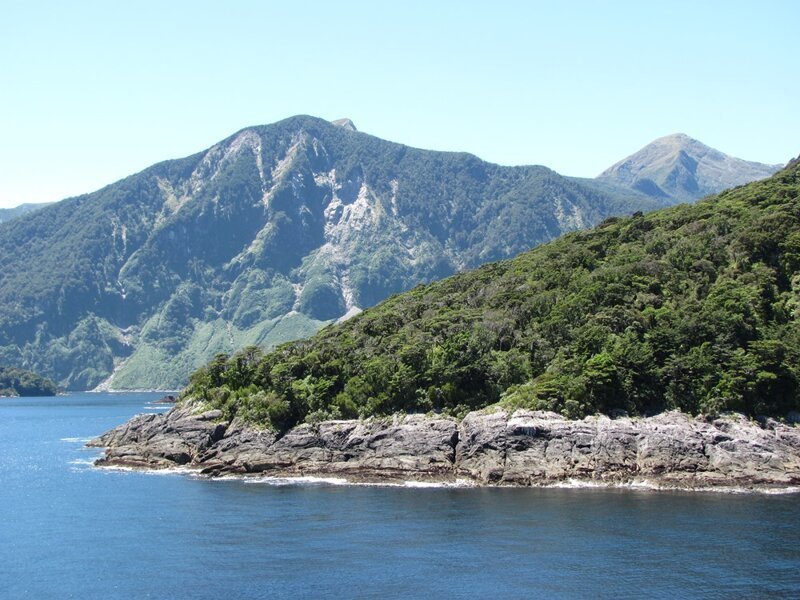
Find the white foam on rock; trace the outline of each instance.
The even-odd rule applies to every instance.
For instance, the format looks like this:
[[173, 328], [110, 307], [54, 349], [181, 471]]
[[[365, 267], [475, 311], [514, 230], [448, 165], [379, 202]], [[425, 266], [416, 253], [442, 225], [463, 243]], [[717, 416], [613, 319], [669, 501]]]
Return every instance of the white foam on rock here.
[[800, 493], [800, 487], [796, 486], [778, 487], [763, 487], [755, 486], [751, 487], [737, 486], [710, 486], [688, 487], [677, 485], [659, 484], [646, 479], [637, 479], [627, 482], [608, 482], [574, 479], [569, 479], [564, 481], [545, 484], [538, 487], [546, 488], [567, 489], [617, 489], [660, 492], [666, 491], [691, 493], [700, 492], [708, 493], [708, 492], [728, 494], [754, 494], [777, 495]]
[[296, 485], [346, 485], [350, 482], [343, 478], [328, 477], [308, 476], [286, 477], [265, 476], [256, 478], [239, 476], [241, 477], [225, 477], [225, 479], [240, 479], [249, 484], [265, 484], [277, 486]]

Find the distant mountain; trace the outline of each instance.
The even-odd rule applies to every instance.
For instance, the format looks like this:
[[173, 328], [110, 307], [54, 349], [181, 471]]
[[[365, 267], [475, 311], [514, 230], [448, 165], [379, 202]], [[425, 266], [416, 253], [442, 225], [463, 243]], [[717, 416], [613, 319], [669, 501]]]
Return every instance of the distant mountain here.
[[185, 384], [189, 373], [219, 352], [231, 352], [249, 344], [269, 345], [310, 335], [327, 323], [352, 315], [393, 294], [480, 264], [509, 257], [568, 231], [591, 226], [609, 216], [654, 208], [660, 201], [616, 188], [565, 178], [542, 166], [501, 167], [467, 154], [418, 150], [359, 133], [349, 119], [333, 123], [302, 115], [272, 125], [246, 128], [205, 151], [180, 160], [165, 161], [91, 194], [66, 200], [0, 226], [0, 363], [24, 367], [46, 374], [68, 389], [111, 388], [170, 388]]
[[23, 215], [43, 208], [52, 203], [25, 203], [12, 208], [0, 208], [0, 223], [6, 222]]
[[735, 158], [709, 147], [686, 135], [678, 133], [657, 139], [634, 154], [613, 165], [598, 176], [597, 180], [619, 184], [670, 204], [676, 202], [692, 201], [723, 190], [767, 177], [778, 171], [783, 165], [769, 165]]

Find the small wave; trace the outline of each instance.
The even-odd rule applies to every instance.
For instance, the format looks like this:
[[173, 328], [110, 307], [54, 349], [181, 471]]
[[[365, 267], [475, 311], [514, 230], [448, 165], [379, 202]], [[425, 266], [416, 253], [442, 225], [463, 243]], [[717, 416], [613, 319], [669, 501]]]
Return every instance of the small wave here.
[[468, 480], [460, 479], [453, 481], [427, 481], [409, 480], [397, 482], [371, 482], [351, 481], [345, 478], [312, 476], [298, 476], [294, 477], [288, 476], [281, 477], [275, 476], [267, 476], [255, 477], [248, 475], [229, 475], [215, 479], [233, 479], [240, 480], [247, 484], [260, 484], [278, 486], [305, 485], [320, 485], [370, 487], [417, 488], [435, 489], [476, 487], [476, 484]]
[[[183, 476], [195, 476], [200, 477], [199, 473], [196, 469], [189, 467], [172, 467], [160, 469], [152, 468], [143, 468], [120, 465], [105, 465], [97, 468], [98, 471], [124, 473], [135, 473], [143, 475], [164, 476], [180, 475]], [[94, 465], [94, 459], [91, 464]], [[101, 456], [96, 457], [101, 459]]]
[[[730, 487], [703, 487], [693, 488], [689, 491], [709, 492], [735, 494], [753, 494], [776, 495], [795, 494], [800, 493], [800, 487], [792, 486], [776, 488], [770, 487], [740, 487], [732, 486]], [[662, 487], [657, 489], [662, 489], [680, 491], [687, 491], [684, 488], [677, 487]]]
[[263, 484], [279, 486], [294, 485], [348, 485], [350, 482], [343, 478], [329, 477], [306, 476], [288, 477], [283, 477], [267, 476], [254, 478], [245, 476], [240, 478], [246, 483], [251, 484]]
[[[544, 484], [539, 487], [562, 489], [623, 489], [653, 491], [666, 490], [687, 491], [688, 488], [677, 486], [669, 486], [654, 483], [646, 479], [641, 479], [625, 482], [608, 482], [578, 479], [568, 479], [563, 481]], [[692, 488], [688, 491], [704, 491], [697, 488]]]
[[[429, 489], [478, 488], [499, 488], [532, 489], [526, 486], [491, 485], [481, 484], [468, 479], [457, 479], [453, 481], [421, 481], [417, 480], [368, 482], [360, 481], [351, 481], [343, 477], [307, 476], [280, 476], [241, 474], [229, 474], [212, 477], [204, 476], [196, 467], [180, 466], [159, 469], [134, 467], [115, 465], [103, 465], [100, 470], [105, 471], [135, 473], [160, 476], [179, 475], [214, 481], [236, 481], [251, 485], [286, 486], [346, 486]], [[625, 482], [609, 482], [580, 479], [570, 479], [561, 481], [532, 486], [533, 488], [558, 489], [615, 489], [635, 491], [661, 492], [666, 491], [691, 493], [706, 492], [729, 494], [754, 494], [777, 495], [796, 494], [800, 493], [800, 486], [775, 487], [759, 486], [748, 487], [740, 486], [703, 486], [691, 487], [659, 483], [646, 479], [637, 479]], [[92, 459], [83, 459], [73, 460], [70, 464], [84, 466], [93, 464], [102, 454]]]
[[469, 480], [462, 479], [458, 479], [451, 482], [436, 482], [414, 481], [406, 481], [403, 483], [403, 487], [416, 488], [461, 488], [476, 487], [475, 483]]
[[701, 486], [691, 487], [658, 483], [645, 479], [639, 479], [627, 482], [608, 482], [574, 479], [569, 479], [565, 481], [546, 484], [541, 486], [545, 488], [570, 489], [620, 489], [650, 491], [696, 492], [732, 494], [754, 494], [779, 495], [800, 493], [800, 487], [796, 486], [778, 487], [770, 487], [756, 486], [752, 487], [736, 486]]
[[[634, 487], [634, 483], [619, 483], [601, 482], [588, 480], [572, 479], [546, 484], [541, 487], [564, 489], [586, 489], [625, 488]], [[650, 484], [643, 482], [637, 482], [635, 487], [643, 489], [653, 489]]]
[[94, 439], [90, 437], [83, 438], [85, 437], [66, 437], [64, 438], [60, 438], [60, 441], [64, 442], [73, 443], [86, 443]]
[[199, 473], [197, 469], [189, 467], [169, 467], [171, 468], [157, 469], [144, 471], [138, 470], [147, 475], [178, 475], [199, 476]]
[[768, 495], [774, 495], [795, 494], [800, 493], [800, 487], [796, 486], [791, 486], [786, 488], [766, 489], [762, 492]]

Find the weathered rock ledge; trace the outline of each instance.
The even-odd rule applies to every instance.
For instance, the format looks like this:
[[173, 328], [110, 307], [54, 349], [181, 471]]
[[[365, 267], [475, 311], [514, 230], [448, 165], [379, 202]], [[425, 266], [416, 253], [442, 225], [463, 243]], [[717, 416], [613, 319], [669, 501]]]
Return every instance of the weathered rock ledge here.
[[439, 416], [413, 415], [299, 425], [281, 436], [244, 425], [238, 421], [222, 423], [220, 411], [194, 412], [192, 406], [178, 406], [164, 414], [139, 415], [89, 443], [106, 449], [105, 456], [95, 463], [99, 466], [119, 466], [154, 469], [187, 466], [209, 476], [257, 474], [279, 476], [337, 476], [351, 481], [396, 482], [411, 480], [445, 482], [464, 480], [480, 485], [540, 486], [572, 481], [612, 484], [644, 483], [656, 487], [696, 489], [713, 488], [784, 488], [800, 485], [800, 428], [770, 419], [751, 420], [741, 415], [728, 415], [711, 420], [670, 412], [642, 419], [593, 417], [574, 422], [552, 412], [472, 412], [461, 421]]

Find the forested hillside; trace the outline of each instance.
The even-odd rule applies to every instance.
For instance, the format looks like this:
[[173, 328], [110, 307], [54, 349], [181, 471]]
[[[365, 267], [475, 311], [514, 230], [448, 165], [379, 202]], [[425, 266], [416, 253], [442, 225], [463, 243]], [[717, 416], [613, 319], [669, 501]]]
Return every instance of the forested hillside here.
[[563, 177], [544, 167], [500, 167], [466, 154], [418, 150], [360, 133], [347, 121], [336, 125], [313, 117], [296, 117], [271, 125], [244, 129], [206, 151], [183, 159], [164, 162], [93, 193], [63, 201], [0, 225], [0, 362], [44, 373], [68, 389], [111, 388], [174, 388], [185, 384], [189, 374], [219, 352], [231, 352], [250, 344], [268, 346], [312, 334], [328, 322], [354, 314], [392, 294], [494, 260], [509, 257], [568, 231], [593, 225], [608, 216], [653, 208], [658, 203], [646, 197], [607, 186], [602, 189]]
[[0, 397], [5, 396], [54, 396], [58, 391], [57, 387], [53, 382], [34, 373], [27, 371], [10, 367], [4, 367], [0, 366]]
[[12, 208], [0, 208], [0, 223], [9, 221], [31, 212], [41, 209], [50, 204], [51, 203], [25, 203]]
[[730, 410], [779, 416], [799, 408], [800, 360], [800, 161], [795, 161], [773, 177], [724, 192], [698, 203], [622, 218], [609, 218], [592, 230], [572, 233], [518, 256], [397, 295], [345, 323], [328, 327], [310, 339], [286, 344], [266, 354], [252, 347], [230, 358], [220, 356], [193, 375], [184, 397], [203, 401], [235, 416], [281, 430], [303, 420], [388, 414], [397, 411], [439, 411], [457, 414], [495, 404], [557, 411], [571, 417], [622, 410], [636, 415], [676, 408], [696, 414]]

